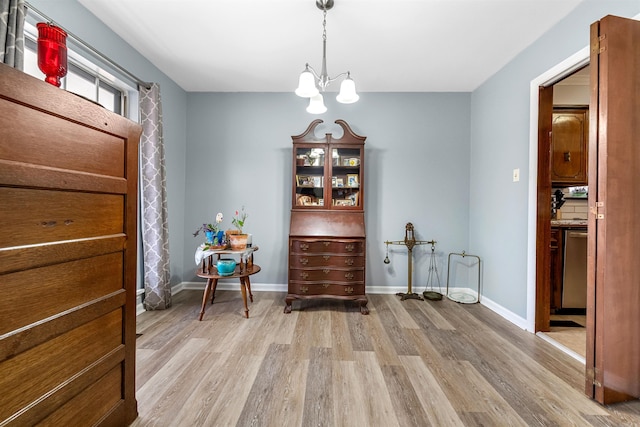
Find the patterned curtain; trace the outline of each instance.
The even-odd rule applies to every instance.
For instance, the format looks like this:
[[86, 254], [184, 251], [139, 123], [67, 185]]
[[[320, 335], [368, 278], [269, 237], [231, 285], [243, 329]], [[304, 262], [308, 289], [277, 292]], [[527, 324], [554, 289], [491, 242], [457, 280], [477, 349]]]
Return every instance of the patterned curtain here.
[[0, 62], [23, 71], [24, 57], [24, 32], [25, 10], [25, 4], [24, 0], [0, 0]]
[[165, 309], [171, 307], [171, 293], [169, 263], [168, 221], [167, 214], [165, 163], [163, 143], [160, 86], [154, 82], [149, 89], [142, 87], [140, 91], [140, 100], [141, 120], [143, 131], [141, 138], [141, 194], [143, 266], [145, 291], [144, 306], [146, 310]]

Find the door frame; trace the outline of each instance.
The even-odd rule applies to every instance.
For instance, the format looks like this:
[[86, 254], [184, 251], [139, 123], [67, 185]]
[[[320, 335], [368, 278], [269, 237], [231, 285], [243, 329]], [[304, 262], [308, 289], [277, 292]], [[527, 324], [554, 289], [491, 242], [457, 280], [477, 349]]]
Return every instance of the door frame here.
[[527, 312], [526, 329], [532, 332], [537, 332], [536, 326], [537, 286], [537, 210], [538, 182], [538, 145], [539, 131], [538, 127], [539, 113], [539, 88], [551, 86], [589, 64], [590, 60], [590, 47], [587, 46], [535, 78], [530, 82], [530, 125], [529, 148], [529, 161], [528, 228], [527, 234], [528, 238], [527, 257]]

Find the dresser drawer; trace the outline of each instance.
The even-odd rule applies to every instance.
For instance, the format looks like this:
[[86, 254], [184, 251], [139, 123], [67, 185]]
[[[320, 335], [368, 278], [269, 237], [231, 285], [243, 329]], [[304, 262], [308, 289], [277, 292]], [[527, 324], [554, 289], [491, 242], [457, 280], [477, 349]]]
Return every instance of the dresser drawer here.
[[330, 254], [319, 255], [295, 254], [290, 254], [290, 264], [291, 268], [322, 267], [326, 266], [348, 268], [359, 268], [364, 267], [364, 256], [357, 254], [350, 255]]
[[316, 284], [300, 283], [290, 282], [289, 287], [289, 293], [301, 296], [330, 295], [339, 296], [344, 296], [348, 297], [358, 295], [364, 295], [365, 291], [365, 287], [364, 283], [345, 284], [334, 284], [328, 283]]
[[364, 280], [364, 269], [338, 269], [328, 267], [324, 268], [304, 269], [290, 269], [290, 280], [305, 281], [321, 281], [344, 282], [355, 282]]
[[361, 240], [303, 240], [291, 239], [291, 252], [296, 253], [323, 254], [362, 254], [364, 251], [364, 242]]

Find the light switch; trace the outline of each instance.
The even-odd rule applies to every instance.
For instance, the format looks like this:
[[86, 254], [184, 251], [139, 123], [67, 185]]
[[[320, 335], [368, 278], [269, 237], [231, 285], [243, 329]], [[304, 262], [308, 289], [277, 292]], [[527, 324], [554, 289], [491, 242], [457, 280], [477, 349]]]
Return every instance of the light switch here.
[[513, 182], [518, 182], [520, 178], [520, 172], [519, 168], [515, 168], [517, 169], [513, 169]]

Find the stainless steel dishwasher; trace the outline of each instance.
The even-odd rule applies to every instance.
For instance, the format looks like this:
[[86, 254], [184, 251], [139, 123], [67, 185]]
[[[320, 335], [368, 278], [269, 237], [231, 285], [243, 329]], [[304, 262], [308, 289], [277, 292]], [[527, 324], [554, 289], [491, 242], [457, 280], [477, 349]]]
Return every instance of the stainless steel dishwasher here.
[[586, 308], [587, 280], [587, 238], [588, 234], [586, 229], [571, 229], [565, 231], [565, 242], [564, 265], [563, 280], [562, 303], [562, 308]]

